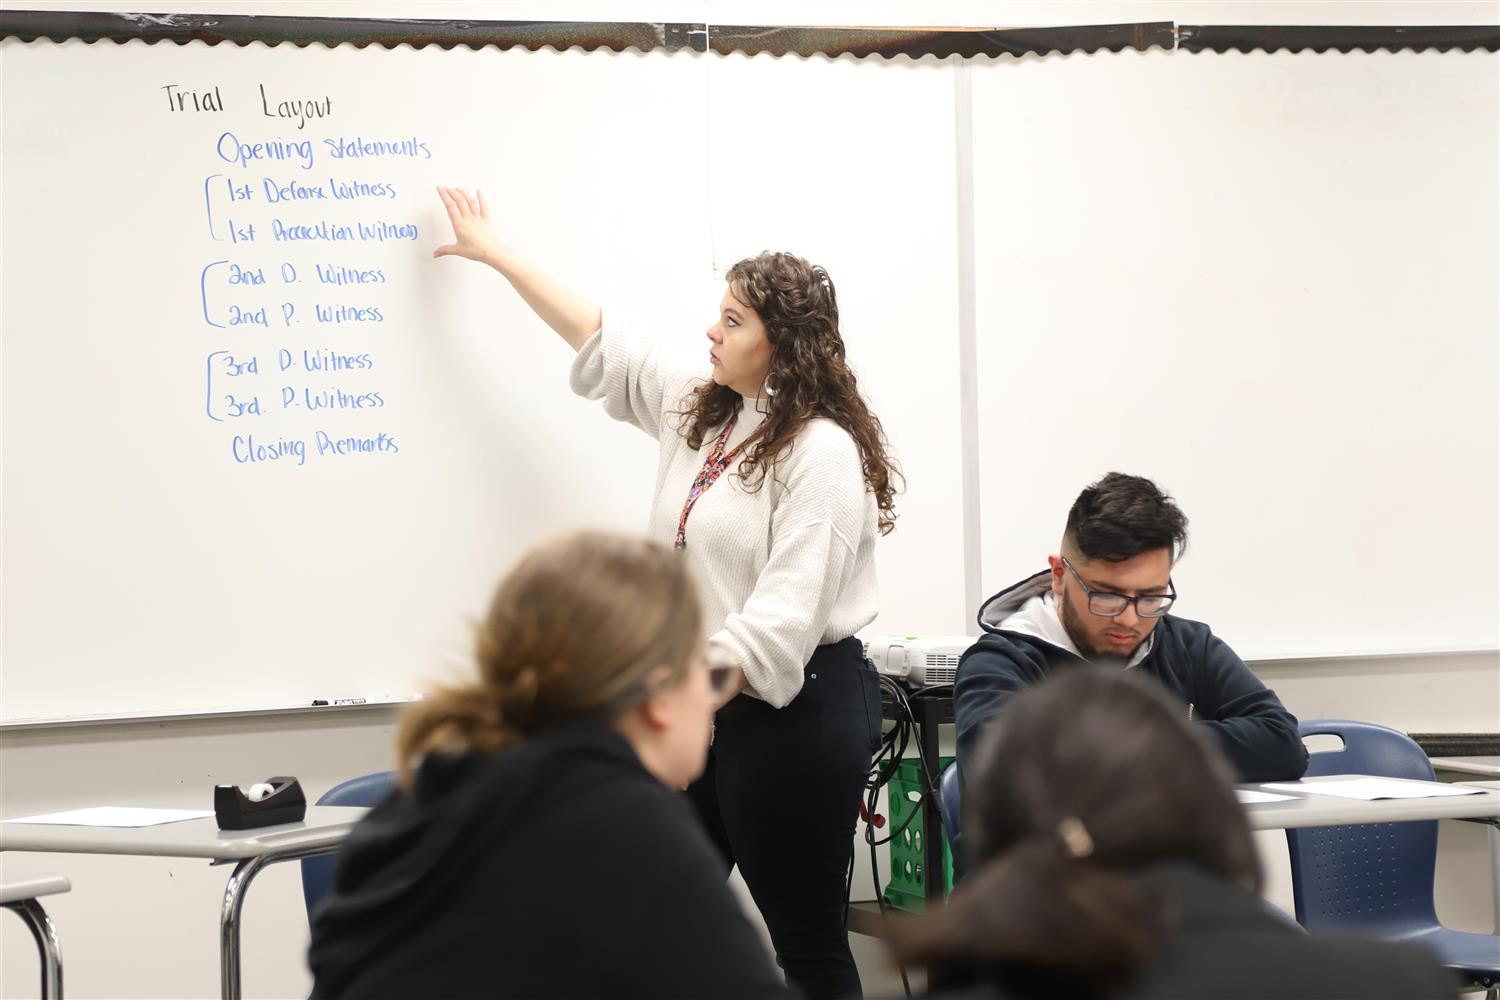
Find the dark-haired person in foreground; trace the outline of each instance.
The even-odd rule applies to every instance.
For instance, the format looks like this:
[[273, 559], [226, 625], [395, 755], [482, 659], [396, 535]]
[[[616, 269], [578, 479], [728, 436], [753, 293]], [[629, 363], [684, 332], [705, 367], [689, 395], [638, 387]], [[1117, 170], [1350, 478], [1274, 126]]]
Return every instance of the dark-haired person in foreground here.
[[1048, 556], [1049, 568], [999, 593], [981, 607], [978, 620], [985, 633], [965, 654], [956, 673], [955, 698], [958, 762], [966, 781], [980, 734], [1016, 692], [1056, 671], [1087, 664], [1135, 671], [1154, 679], [1183, 703], [1184, 714], [1210, 729], [1241, 782], [1299, 779], [1306, 769], [1307, 753], [1299, 737], [1297, 721], [1230, 648], [1204, 624], [1168, 615], [1176, 596], [1170, 573], [1187, 540], [1187, 519], [1177, 505], [1148, 479], [1112, 472], [1082, 491], [1069, 512], [1060, 553]]
[[972, 874], [944, 906], [890, 927], [895, 953], [902, 961], [932, 963], [932, 983], [941, 996], [1013, 1000], [1092, 998], [1262, 1000], [1453, 1000], [1458, 983], [1421, 944], [1308, 935], [1257, 896], [1262, 877], [1247, 820], [1233, 793], [1229, 769], [1201, 727], [1192, 727], [1156, 684], [1117, 671], [1068, 671], [1018, 695], [971, 760], [964, 801]]

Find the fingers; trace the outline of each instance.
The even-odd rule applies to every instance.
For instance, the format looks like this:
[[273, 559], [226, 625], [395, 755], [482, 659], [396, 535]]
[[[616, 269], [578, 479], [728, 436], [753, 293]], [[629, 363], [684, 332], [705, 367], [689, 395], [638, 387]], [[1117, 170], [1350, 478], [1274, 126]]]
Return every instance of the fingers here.
[[433, 258], [455, 255], [477, 260], [482, 258], [483, 248], [490, 247], [495, 241], [488, 224], [489, 212], [488, 204], [481, 191], [472, 196], [465, 189], [438, 185], [437, 190], [453, 229], [454, 242], [433, 249]]
[[437, 189], [439, 196], [448, 212], [451, 220], [474, 218], [489, 219], [489, 208], [482, 191], [477, 191], [477, 197], [468, 193], [465, 189], [448, 187], [439, 185]]
[[451, 224], [457, 229], [464, 218], [463, 207], [459, 198], [457, 198], [453, 189], [440, 186], [437, 189], [441, 200], [445, 208]]

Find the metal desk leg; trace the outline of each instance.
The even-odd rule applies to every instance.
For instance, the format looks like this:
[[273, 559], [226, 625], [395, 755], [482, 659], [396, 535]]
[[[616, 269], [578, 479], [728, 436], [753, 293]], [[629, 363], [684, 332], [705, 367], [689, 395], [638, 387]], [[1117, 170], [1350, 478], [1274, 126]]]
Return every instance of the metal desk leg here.
[[[930, 904], [942, 903], [946, 894], [943, 858], [944, 833], [935, 784], [922, 799], [924, 832], [923, 861], [925, 872], [925, 899]], [[931, 780], [936, 784], [941, 774], [939, 746], [939, 727], [941, 723], [941, 706], [931, 699], [920, 699], [918, 736], [922, 752], [932, 769]], [[928, 779], [924, 773], [923, 779], [924, 785]]]
[[242, 996], [240, 952], [240, 916], [244, 897], [251, 882], [265, 868], [273, 864], [334, 853], [339, 849], [337, 844], [312, 848], [301, 848], [263, 855], [238, 861], [228, 881], [221, 911], [221, 996], [226, 1000], [239, 1000]]
[[7, 908], [14, 910], [26, 924], [36, 941], [41, 961], [41, 982], [40, 997], [44, 1000], [60, 999], [63, 995], [63, 982], [61, 952], [54, 924], [47, 915], [44, 909], [34, 898], [5, 904]]
[[240, 860], [228, 881], [221, 912], [221, 996], [226, 1000], [239, 1000], [242, 994], [240, 959], [240, 916], [245, 892], [257, 874], [276, 860], [269, 855]]

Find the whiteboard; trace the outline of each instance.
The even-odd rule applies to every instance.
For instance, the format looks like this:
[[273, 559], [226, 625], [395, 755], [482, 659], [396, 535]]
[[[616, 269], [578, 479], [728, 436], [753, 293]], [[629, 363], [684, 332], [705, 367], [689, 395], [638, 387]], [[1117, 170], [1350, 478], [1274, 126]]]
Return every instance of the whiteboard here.
[[[295, 706], [326, 698], [404, 699], [468, 660], [468, 631], [508, 562], [546, 535], [579, 527], [643, 528], [654, 479], [654, 443], [566, 391], [569, 352], [490, 271], [429, 255], [446, 236], [434, 184], [483, 187], [508, 238], [685, 357], [699, 358], [729, 263], [765, 248], [791, 249], [826, 265], [838, 282], [851, 358], [913, 481], [899, 530], [878, 549], [885, 614], [932, 632], [962, 629], [961, 579], [930, 570], [961, 558], [957, 493], [943, 486], [942, 469], [956, 462], [957, 400], [913, 398], [910, 383], [954, 384], [953, 265], [951, 71], [938, 63], [741, 60], [673, 54], [31, 43], [0, 42], [4, 89], [4, 721]], [[819, 95], [838, 136], [811, 158], [770, 154], [740, 134], [738, 160], [722, 151], [724, 125], [809, 92]], [[925, 145], [891, 154], [879, 123], [912, 128]], [[897, 267], [877, 236], [918, 250], [924, 267]], [[920, 347], [909, 329], [919, 314], [931, 322]]]
[[1115, 56], [980, 62], [973, 65], [975, 206], [982, 509], [985, 576], [995, 590], [1042, 568], [1061, 538], [1066, 511], [1082, 487], [1112, 469], [1149, 476], [1177, 497], [1192, 524], [1189, 551], [1176, 570], [1180, 614], [1207, 621], [1243, 655], [1257, 660], [1500, 646], [1500, 431], [1500, 61], [1493, 53], [1178, 55], [1128, 51]]
[[[445, 238], [435, 183], [484, 187], [508, 238], [685, 358], [699, 359], [727, 265], [763, 249], [789, 249], [827, 266], [838, 284], [849, 356], [908, 476], [897, 531], [877, 548], [882, 612], [866, 634], [971, 632], [964, 563], [975, 558], [991, 591], [1039, 568], [1079, 487], [1112, 468], [1150, 475], [1175, 494], [1192, 520], [1193, 546], [1177, 572], [1182, 614], [1206, 620], [1252, 660], [1500, 646], [1499, 520], [1499, 61], [1493, 53], [1199, 56], [1161, 52], [978, 61], [814, 59], [625, 52], [29, 44], [2, 41], [4, 654], [0, 722], [297, 706], [322, 698], [402, 699], [468, 661], [468, 630], [502, 570], [524, 549], [558, 530], [642, 527], [655, 469], [652, 443], [566, 392], [568, 352], [491, 272], [428, 255]], [[267, 242], [275, 218], [288, 225], [372, 226], [379, 240]], [[239, 146], [304, 138], [315, 160], [238, 160]], [[247, 453], [249, 438], [305, 441], [307, 461]], [[313, 102], [303, 127], [276, 117], [282, 101]], [[229, 416], [227, 396], [260, 398], [262, 416]], [[974, 268], [973, 327], [964, 322], [963, 267]], [[357, 197], [304, 199], [285, 185], [319, 186]], [[979, 537], [964, 536], [965, 500], [981, 510]], [[230, 223], [259, 225], [257, 241], [234, 243]], [[959, 443], [977, 434], [978, 467], [965, 467]], [[230, 286], [230, 262], [266, 283]], [[267, 320], [228, 327], [232, 306]], [[341, 368], [310, 374], [304, 350]]]

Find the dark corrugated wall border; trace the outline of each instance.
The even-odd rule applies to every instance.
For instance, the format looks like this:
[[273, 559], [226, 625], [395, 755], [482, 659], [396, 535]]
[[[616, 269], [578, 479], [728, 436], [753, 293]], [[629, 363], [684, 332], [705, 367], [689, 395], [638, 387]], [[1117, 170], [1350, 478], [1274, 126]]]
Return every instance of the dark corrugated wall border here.
[[1294, 52], [1309, 50], [1320, 53], [1333, 49], [1343, 53], [1358, 50], [1366, 52], [1411, 50], [1416, 51], [1437, 50], [1443, 52], [1456, 48], [1466, 52], [1482, 49], [1493, 52], [1500, 50], [1500, 25], [1436, 26], [1275, 26], [1181, 25], [1177, 47], [1192, 52], [1210, 51], [1220, 53], [1232, 50], [1241, 52], [1286, 50]]
[[1181, 26], [1167, 22], [1039, 28], [936, 29], [873, 27], [728, 26], [694, 23], [414, 20], [236, 15], [26, 11], [0, 11], [0, 37], [124, 42], [129, 40], [250, 44], [356, 45], [527, 48], [638, 50], [712, 50], [718, 53], [883, 56], [1012, 56], [1159, 48], [1191, 51], [1312, 51], [1500, 50], [1500, 25], [1436, 26]]
[[704, 50], [706, 45], [719, 54], [768, 52], [772, 54], [886, 56], [1035, 54], [1175, 46], [1174, 26], [1170, 22], [1055, 28], [940, 30], [901, 28], [822, 28], [707, 25], [700, 23], [610, 23], [547, 21], [388, 20], [383, 19], [12, 11], [0, 13], [0, 37], [100, 40], [189, 41], [310, 45], [426, 45], [539, 49], [544, 47], [625, 50]]

